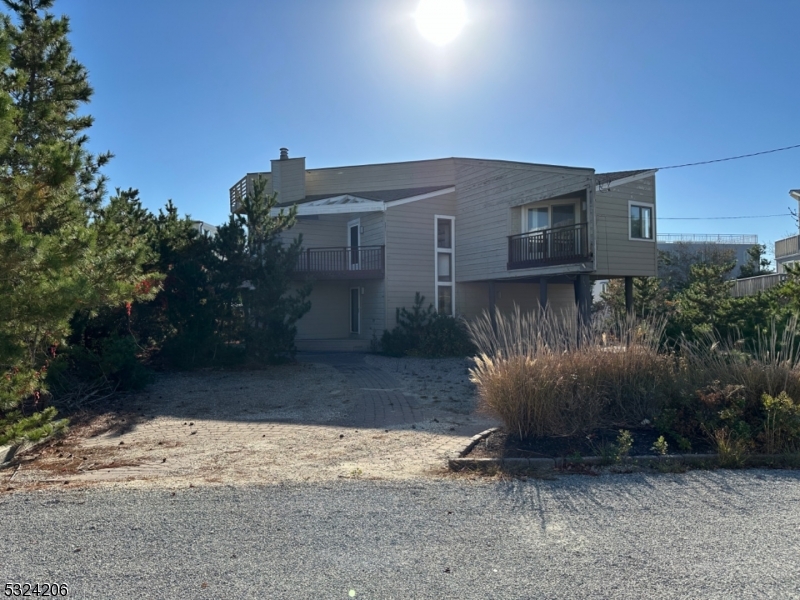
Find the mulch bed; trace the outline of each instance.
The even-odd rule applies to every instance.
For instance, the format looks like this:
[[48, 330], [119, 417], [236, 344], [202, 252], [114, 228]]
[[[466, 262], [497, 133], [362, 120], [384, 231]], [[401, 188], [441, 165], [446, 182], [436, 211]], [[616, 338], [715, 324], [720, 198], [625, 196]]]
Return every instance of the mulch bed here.
[[[478, 443], [468, 455], [469, 458], [561, 458], [599, 456], [612, 452], [620, 432], [619, 428], [602, 428], [587, 435], [583, 435], [521, 439], [517, 436], [502, 430], [493, 433], [486, 439]], [[628, 428], [633, 438], [633, 444], [629, 456], [656, 455], [652, 447], [660, 434], [653, 427]], [[706, 453], [712, 450], [710, 444], [703, 440], [693, 441], [692, 452]], [[668, 445], [668, 454], [681, 454], [680, 450], [673, 442]]]

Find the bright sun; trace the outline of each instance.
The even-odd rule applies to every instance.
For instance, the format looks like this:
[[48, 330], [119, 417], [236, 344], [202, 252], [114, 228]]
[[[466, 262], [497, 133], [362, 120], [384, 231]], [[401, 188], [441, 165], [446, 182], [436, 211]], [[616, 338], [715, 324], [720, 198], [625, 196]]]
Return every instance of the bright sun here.
[[425, 38], [437, 45], [445, 45], [456, 38], [466, 23], [466, 10], [463, 0], [421, 0], [414, 16], [416, 20], [418, 29]]

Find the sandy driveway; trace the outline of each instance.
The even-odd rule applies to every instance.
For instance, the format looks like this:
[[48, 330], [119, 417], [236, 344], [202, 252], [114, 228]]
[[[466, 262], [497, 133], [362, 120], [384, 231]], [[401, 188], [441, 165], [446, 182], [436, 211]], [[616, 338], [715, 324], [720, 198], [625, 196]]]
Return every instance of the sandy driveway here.
[[341, 478], [399, 479], [430, 476], [442, 473], [447, 454], [462, 447], [470, 436], [497, 423], [476, 413], [476, 395], [467, 377], [465, 359], [393, 359], [368, 355], [305, 355], [298, 364], [253, 371], [208, 371], [160, 375], [143, 393], [127, 397], [112, 411], [73, 429], [63, 440], [51, 442], [23, 456], [19, 468], [0, 471], [1, 490], [49, 486], [117, 485], [140, 487], [331, 480]]

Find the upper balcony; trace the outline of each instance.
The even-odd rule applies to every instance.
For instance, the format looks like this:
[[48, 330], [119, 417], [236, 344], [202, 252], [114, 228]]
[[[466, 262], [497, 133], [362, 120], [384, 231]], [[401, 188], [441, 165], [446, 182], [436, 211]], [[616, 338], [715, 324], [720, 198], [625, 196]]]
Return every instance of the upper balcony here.
[[294, 274], [298, 277], [329, 280], [378, 279], [383, 279], [385, 275], [385, 246], [358, 246], [344, 247], [310, 248], [305, 249], [298, 258]]
[[229, 189], [229, 193], [230, 209], [232, 213], [239, 213], [243, 208], [243, 202], [246, 195], [254, 193], [254, 181], [260, 179], [264, 179], [266, 183], [269, 183], [271, 172], [260, 172], [258, 173], [248, 173]]
[[778, 259], [796, 254], [800, 254], [800, 236], [796, 235], [783, 239], [775, 241], [775, 258]]
[[579, 263], [590, 259], [590, 250], [588, 240], [588, 223], [579, 223], [572, 225], [548, 229], [544, 229], [516, 235], [508, 236], [508, 270], [523, 269], [556, 265]]

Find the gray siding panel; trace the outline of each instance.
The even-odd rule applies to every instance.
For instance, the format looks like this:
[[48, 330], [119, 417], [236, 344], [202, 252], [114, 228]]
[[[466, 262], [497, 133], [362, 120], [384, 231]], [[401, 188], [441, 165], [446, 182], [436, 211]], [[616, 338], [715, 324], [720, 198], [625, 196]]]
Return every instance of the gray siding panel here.
[[533, 165], [499, 165], [470, 160], [458, 160], [456, 167], [456, 191], [458, 198], [456, 249], [458, 265], [457, 274], [458, 281], [474, 281], [518, 275], [507, 271], [508, 245], [508, 236], [519, 233], [521, 227], [520, 206], [530, 203], [589, 188], [593, 185], [593, 170], [574, 169]]
[[[495, 282], [495, 304], [498, 312], [505, 315], [510, 314], [517, 305], [523, 313], [539, 310], [539, 284], [527, 283]], [[479, 317], [483, 312], [489, 308], [489, 284], [485, 282], [473, 283], [458, 284], [457, 305], [457, 313], [469, 320]], [[558, 314], [574, 315], [575, 310], [574, 289], [572, 284], [552, 284], [548, 284], [548, 303], [550, 310]]]
[[336, 339], [349, 337], [349, 286], [341, 282], [315, 282], [313, 286], [310, 298], [312, 309], [297, 322], [297, 340], [316, 339]]
[[335, 195], [349, 192], [399, 189], [443, 185], [441, 186], [454, 185], [454, 159], [437, 160], [389, 164], [356, 166], [310, 170], [306, 171], [306, 191], [308, 195], [328, 194]]
[[[657, 234], [655, 227], [657, 220], [657, 209], [655, 191], [655, 175], [646, 178], [596, 193], [596, 216], [597, 244], [596, 249], [597, 277], [657, 276]], [[654, 204], [654, 241], [629, 240], [629, 201]]]
[[[385, 326], [384, 303], [384, 281], [322, 281], [312, 282], [311, 310], [297, 322], [297, 341], [337, 339], [371, 340], [373, 335], [379, 339]], [[364, 291], [360, 294], [361, 301], [361, 325], [359, 334], [350, 334], [350, 288], [357, 288]]]
[[[434, 215], [455, 216], [455, 195], [451, 193], [428, 199], [388, 208], [386, 212], [386, 237], [387, 241], [386, 264], [386, 326], [390, 329], [395, 326], [396, 309], [404, 307], [411, 309], [416, 291], [424, 295], [426, 303], [435, 303], [435, 248]], [[456, 249], [455, 262], [456, 278], [459, 270], [459, 257]], [[458, 237], [458, 221], [454, 227]]]

